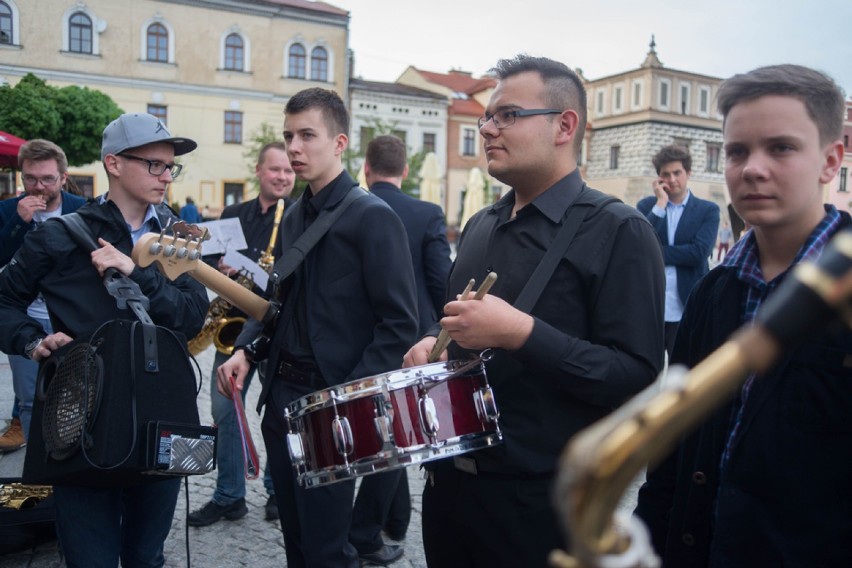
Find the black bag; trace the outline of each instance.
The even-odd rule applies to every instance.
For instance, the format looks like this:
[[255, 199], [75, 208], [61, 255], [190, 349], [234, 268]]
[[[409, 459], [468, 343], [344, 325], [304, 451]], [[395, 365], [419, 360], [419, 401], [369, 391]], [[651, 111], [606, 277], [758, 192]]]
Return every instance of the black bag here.
[[31, 549], [42, 543], [56, 540], [54, 497], [50, 495], [33, 506], [19, 509], [0, 506], [0, 555]]
[[179, 475], [209, 472], [215, 467], [216, 436], [214, 428], [200, 426], [196, 400], [199, 380], [186, 348], [186, 338], [165, 328], [135, 321], [113, 320], [104, 324], [89, 337], [79, 338], [56, 351], [41, 366], [38, 374], [31, 429], [22, 478], [24, 483], [85, 486], [117, 486], [162, 479], [158, 474]]

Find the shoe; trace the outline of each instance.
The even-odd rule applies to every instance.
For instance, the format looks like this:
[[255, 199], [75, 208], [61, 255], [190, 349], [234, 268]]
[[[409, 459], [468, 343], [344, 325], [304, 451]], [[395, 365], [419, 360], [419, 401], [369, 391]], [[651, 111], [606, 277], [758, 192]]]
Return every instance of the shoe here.
[[397, 541], [403, 541], [406, 535], [406, 531], [399, 532], [393, 531], [385, 527], [384, 531], [387, 536], [390, 540]]
[[269, 496], [265, 505], [265, 520], [270, 521], [279, 520], [279, 513], [277, 505], [277, 500], [274, 494]]
[[219, 505], [211, 500], [205, 506], [198, 510], [189, 514], [187, 518], [187, 525], [198, 527], [207, 526], [216, 523], [223, 517], [228, 520], [236, 520], [245, 516], [248, 512], [244, 497], [229, 505], [224, 506]]
[[383, 544], [381, 548], [375, 552], [359, 555], [360, 561], [373, 565], [386, 566], [400, 559], [404, 553], [403, 547], [399, 545], [393, 545]]
[[26, 446], [27, 441], [24, 436], [21, 422], [18, 417], [14, 417], [11, 421], [8, 429], [0, 438], [0, 452], [10, 452]]

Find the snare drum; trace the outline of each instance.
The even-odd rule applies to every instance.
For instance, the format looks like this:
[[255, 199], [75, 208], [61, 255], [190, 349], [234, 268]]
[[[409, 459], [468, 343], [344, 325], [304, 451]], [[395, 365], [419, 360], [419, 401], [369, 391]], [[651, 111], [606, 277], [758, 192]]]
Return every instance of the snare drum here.
[[289, 425], [288, 446], [300, 483], [308, 487], [318, 486], [366, 474], [390, 470], [487, 447], [502, 442], [502, 436], [497, 421], [499, 413], [481, 361], [472, 362], [456, 361], [434, 363], [395, 371], [339, 385], [302, 397], [288, 406], [286, 413]]

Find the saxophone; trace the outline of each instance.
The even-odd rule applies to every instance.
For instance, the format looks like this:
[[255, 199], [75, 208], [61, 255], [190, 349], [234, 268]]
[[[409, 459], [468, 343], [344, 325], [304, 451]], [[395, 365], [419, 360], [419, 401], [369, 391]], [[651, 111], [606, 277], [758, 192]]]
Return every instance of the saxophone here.
[[[220, 296], [214, 299], [210, 304], [203, 328], [196, 337], [189, 341], [188, 348], [191, 354], [197, 355], [207, 349], [213, 343], [219, 352], [226, 355], [232, 355], [235, 342], [247, 318], [240, 316], [227, 317], [232, 307], [231, 303]], [[258, 264], [265, 272], [270, 272], [274, 263], [272, 252], [277, 235], [278, 227], [284, 212], [284, 199], [279, 199], [275, 213], [272, 233], [267, 247], [258, 260]], [[237, 283], [248, 289], [252, 288], [254, 283], [253, 279], [247, 271], [241, 270], [238, 276]]]

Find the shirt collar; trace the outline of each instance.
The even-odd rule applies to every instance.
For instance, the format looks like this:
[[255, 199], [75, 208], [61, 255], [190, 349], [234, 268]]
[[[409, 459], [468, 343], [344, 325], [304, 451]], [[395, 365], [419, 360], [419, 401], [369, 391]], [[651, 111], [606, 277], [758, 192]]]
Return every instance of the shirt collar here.
[[[584, 184], [578, 168], [562, 178], [540, 195], [527, 206], [522, 209], [518, 214], [531, 214], [529, 207], [533, 207], [554, 223], [560, 223], [564, 217], [569, 207], [574, 203], [581, 193]], [[498, 214], [506, 208], [514, 207], [515, 200], [515, 190], [513, 189], [490, 208], [492, 212]], [[530, 213], [523, 213], [528, 209]]]
[[669, 208], [669, 207], [674, 208], [681, 208], [685, 207], [689, 200], [691, 195], [691, 193], [687, 188], [687, 193], [684, 199], [681, 203], [677, 204], [675, 204], [670, 201], [668, 202], [666, 207]]

